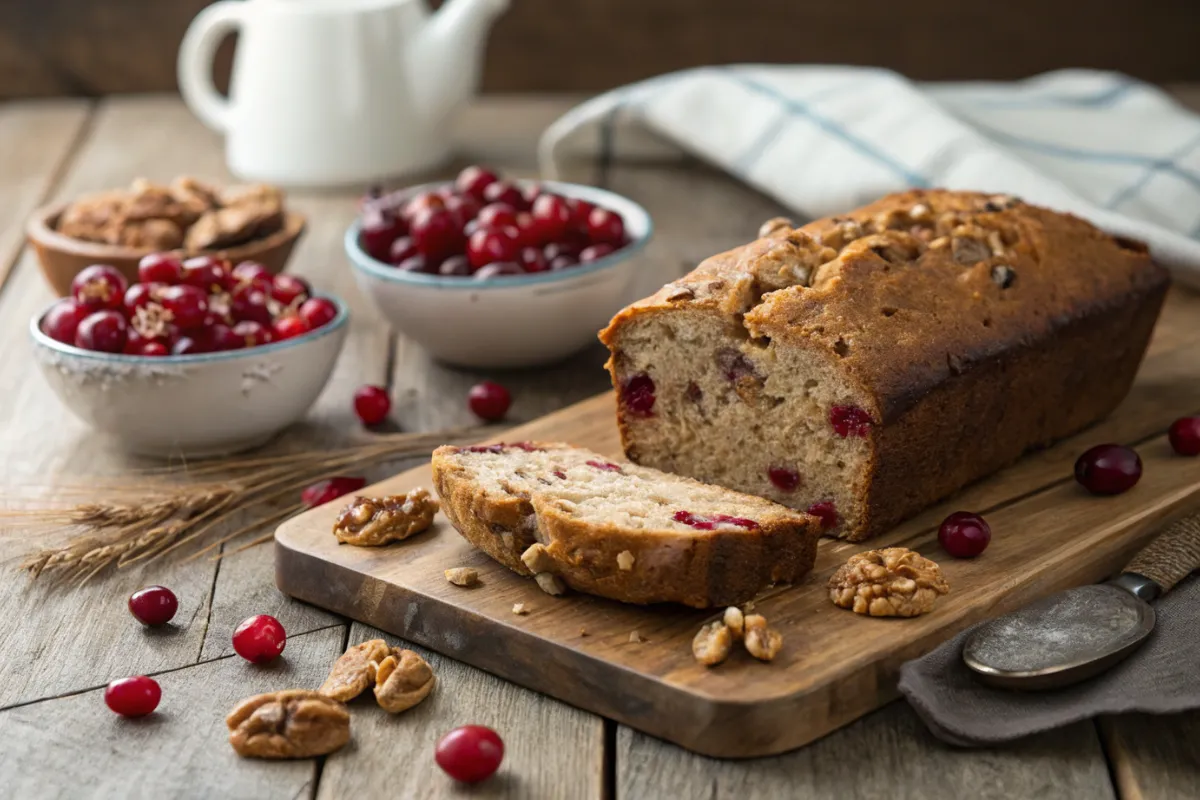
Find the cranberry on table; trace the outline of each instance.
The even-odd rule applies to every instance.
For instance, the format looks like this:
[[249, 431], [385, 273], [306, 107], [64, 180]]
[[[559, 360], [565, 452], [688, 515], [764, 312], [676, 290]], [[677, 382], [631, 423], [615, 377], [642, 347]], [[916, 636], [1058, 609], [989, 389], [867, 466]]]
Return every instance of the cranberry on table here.
[[88, 309], [71, 298], [63, 298], [56, 302], [47, 312], [43, 318], [41, 328], [46, 335], [55, 340], [65, 344], [74, 345], [76, 340], [76, 333], [80, 323], [91, 313]]
[[299, 315], [306, 320], [312, 329], [317, 329], [327, 324], [336, 318], [338, 312], [335, 304], [327, 298], [315, 297], [305, 301], [298, 309]]
[[975, 513], [959, 511], [951, 514], [944, 519], [939, 528], [938, 536], [939, 542], [944, 550], [955, 558], [972, 558], [978, 556], [987, 548], [991, 538], [990, 526], [983, 517]]
[[128, 607], [133, 616], [145, 625], [152, 626], [162, 625], [171, 620], [178, 610], [178, 601], [176, 595], [168, 588], [158, 585], [153, 585], [141, 589], [133, 593], [128, 600]]
[[106, 705], [114, 712], [126, 717], [141, 717], [152, 713], [157, 707], [161, 699], [161, 688], [155, 680], [144, 675], [113, 680], [105, 689], [104, 698]]
[[1168, 433], [1169, 442], [1176, 453], [1187, 456], [1193, 456], [1200, 455], [1200, 416], [1191, 416], [1178, 419], [1170, 426]]
[[272, 330], [275, 341], [281, 341], [301, 336], [309, 332], [310, 328], [308, 324], [304, 319], [297, 315], [287, 315], [279, 318], [273, 323]]
[[72, 281], [72, 297], [81, 305], [93, 311], [106, 309], [115, 310], [120, 308], [128, 285], [124, 276], [113, 267], [106, 265], [92, 265], [79, 272]]
[[253, 663], [265, 663], [273, 660], [283, 652], [286, 642], [286, 634], [284, 628], [277, 619], [269, 615], [256, 615], [242, 621], [233, 632], [232, 643], [236, 654]]
[[285, 306], [290, 305], [298, 300], [302, 302], [312, 294], [311, 286], [303, 279], [293, 275], [281, 274], [273, 277], [270, 296]]
[[345, 495], [361, 490], [366, 484], [365, 478], [360, 477], [338, 476], [314, 483], [303, 490], [301, 496], [302, 502], [310, 508], [314, 508], [337, 499]]
[[588, 216], [587, 231], [589, 237], [596, 242], [604, 242], [612, 244], [622, 243], [625, 235], [623, 221], [619, 215], [609, 210], [597, 207], [592, 209]]
[[484, 381], [471, 387], [468, 393], [468, 404], [471, 411], [477, 416], [486, 421], [497, 421], [503, 418], [508, 411], [511, 404], [511, 395], [505, 387], [492, 381]]
[[504, 755], [504, 744], [494, 730], [481, 725], [467, 725], [455, 729], [443, 736], [437, 743], [435, 750], [435, 761], [452, 779], [466, 783], [475, 783], [491, 777], [498, 770]]
[[354, 394], [354, 408], [357, 415], [364, 425], [370, 426], [379, 424], [387, 418], [391, 405], [387, 390], [380, 386], [367, 385], [359, 388]]
[[173, 284], [179, 281], [182, 275], [183, 269], [181, 261], [176, 257], [168, 253], [154, 253], [144, 256], [138, 263], [138, 279], [141, 284], [156, 283]]
[[519, 235], [517, 229], [511, 226], [490, 229], [482, 228], [471, 235], [467, 242], [466, 254], [472, 266], [477, 269], [496, 262], [510, 262], [516, 260], [520, 250]]
[[117, 311], [103, 310], [88, 315], [77, 327], [74, 344], [84, 349], [100, 352], [119, 353], [124, 351], [128, 335], [128, 324], [124, 316]]
[[472, 165], [465, 168], [460, 172], [455, 181], [455, 188], [459, 191], [470, 195], [483, 202], [485, 191], [488, 187], [499, 179], [495, 173], [479, 165]]
[[1075, 463], [1075, 479], [1086, 489], [1094, 495], [1114, 495], [1123, 493], [1133, 487], [1142, 475], [1142, 461], [1134, 449], [1114, 444], [1102, 444], [1094, 447], [1082, 454]]
[[200, 326], [204, 322], [208, 309], [207, 301], [208, 297], [205, 291], [190, 284], [180, 284], [166, 287], [159, 295], [159, 301], [164, 308], [172, 314], [173, 321], [182, 328], [191, 328]]
[[524, 272], [520, 265], [515, 262], [494, 262], [481, 268], [474, 273], [474, 277], [479, 280], [484, 280], [495, 277], [517, 275], [523, 274]]

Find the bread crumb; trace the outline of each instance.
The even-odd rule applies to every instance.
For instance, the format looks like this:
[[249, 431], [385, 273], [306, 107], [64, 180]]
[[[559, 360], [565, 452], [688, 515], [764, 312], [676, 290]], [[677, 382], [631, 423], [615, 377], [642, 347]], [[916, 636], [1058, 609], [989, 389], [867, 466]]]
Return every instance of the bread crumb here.
[[524, 603], [515, 603], [512, 608], [512, 613], [518, 615], [526, 615], [529, 613], [529, 609], [527, 607]]
[[454, 585], [466, 588], [474, 587], [479, 584], [478, 573], [474, 568], [464, 567], [456, 567], [444, 571], [444, 575], [447, 581]]
[[625, 550], [618, 554], [616, 558], [618, 566], [621, 571], [628, 571], [632, 570], [634, 564], [635, 558], [631, 551]]
[[637, 644], [643, 643], [648, 641], [646, 638], [642, 637], [638, 631], [634, 630], [629, 637], [629, 642]]
[[541, 572], [534, 577], [540, 589], [548, 594], [556, 596], [564, 594], [566, 590], [564, 584], [558, 576], [548, 572]]
[[586, 628], [581, 626], [579, 630], [579, 636], [581, 637], [585, 637], [589, 635], [587, 630], [586, 629]]

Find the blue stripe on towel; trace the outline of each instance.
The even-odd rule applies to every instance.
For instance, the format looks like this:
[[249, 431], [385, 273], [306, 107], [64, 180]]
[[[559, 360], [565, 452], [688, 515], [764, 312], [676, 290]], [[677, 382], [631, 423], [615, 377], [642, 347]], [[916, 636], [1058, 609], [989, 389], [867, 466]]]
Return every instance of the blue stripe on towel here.
[[839, 124], [817, 113], [806, 103], [789, 97], [754, 79], [737, 73], [731, 69], [725, 71], [728, 78], [748, 89], [771, 98], [785, 108], [789, 114], [804, 117], [826, 132], [832, 135], [863, 155], [887, 167], [901, 177], [909, 184], [916, 187], [929, 187], [930, 183], [923, 177], [909, 170], [896, 160], [851, 133]]
[[1083, 96], [1061, 95], [1051, 95], [1035, 96], [1012, 100], [1004, 99], [991, 100], [983, 99], [971, 101], [971, 105], [981, 108], [1016, 109], [1028, 109], [1067, 106], [1100, 108], [1113, 106], [1134, 88], [1141, 85], [1135, 82], [1124, 82], [1108, 88], [1093, 95]]
[[[1105, 204], [1105, 208], [1114, 209], [1121, 204], [1134, 197], [1146, 186], [1155, 175], [1162, 171], [1164, 164], [1177, 168], [1176, 162], [1187, 155], [1193, 150], [1200, 146], [1200, 135], [1198, 135], [1170, 154], [1164, 162], [1150, 167], [1135, 181], [1115, 193], [1111, 199]], [[1179, 173], [1175, 168], [1167, 171]]]

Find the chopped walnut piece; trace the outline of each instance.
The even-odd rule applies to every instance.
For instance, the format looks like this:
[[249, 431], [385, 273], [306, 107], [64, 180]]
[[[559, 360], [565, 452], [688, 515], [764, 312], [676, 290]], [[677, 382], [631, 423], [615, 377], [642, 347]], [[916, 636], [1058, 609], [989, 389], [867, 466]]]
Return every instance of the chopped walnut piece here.
[[953, 258], [958, 264], [967, 265], [973, 264], [989, 259], [992, 254], [991, 248], [985, 238], [977, 238], [969, 234], [956, 234], [951, 237], [951, 250]]
[[781, 649], [783, 642], [781, 634], [768, 627], [766, 619], [761, 615], [753, 614], [745, 617], [744, 622], [744, 644], [747, 650], [754, 658], [766, 662], [772, 661]]
[[742, 611], [734, 605], [726, 609], [723, 616], [723, 622], [735, 639], [741, 639], [743, 635], [744, 621], [744, 616]]
[[932, 221], [933, 217], [931, 208], [927, 205], [922, 203], [917, 203], [908, 212], [909, 218], [914, 222], [920, 223]]
[[564, 594], [566, 590], [565, 586], [559, 577], [549, 572], [543, 572], [535, 574], [535, 580], [538, 585], [545, 593], [556, 596]]
[[415, 488], [406, 494], [379, 498], [356, 497], [341, 512], [334, 524], [333, 531], [339, 542], [360, 546], [378, 546], [405, 539], [429, 528], [438, 509], [438, 503], [425, 488]]
[[793, 221], [785, 217], [780, 216], [768, 220], [761, 225], [758, 231], [758, 238], [764, 238], [781, 231], [790, 230], [795, 227]]
[[619, 553], [616, 557], [618, 568], [622, 571], [631, 571], [635, 562], [635, 557], [630, 550], [626, 550]]
[[454, 585], [466, 588], [474, 587], [479, 584], [478, 572], [474, 568], [464, 567], [456, 567], [444, 571], [444, 575], [447, 581]]
[[524, 603], [515, 603], [512, 607], [512, 613], [518, 615], [527, 615], [530, 611]]
[[696, 661], [705, 666], [713, 666], [721, 663], [727, 658], [732, 648], [733, 636], [730, 630], [723, 622], [718, 620], [707, 624], [701, 627], [692, 641], [692, 652]]
[[930, 611], [938, 595], [946, 594], [949, 589], [938, 564], [907, 548], [894, 547], [855, 554], [831, 576], [828, 585], [831, 599], [837, 605], [863, 615], [911, 617]]
[[521, 560], [533, 575], [551, 571], [555, 565], [554, 561], [544, 546], [539, 543], [534, 543], [524, 550], [521, 555]]
[[379, 663], [375, 679], [374, 694], [379, 705], [390, 713], [399, 713], [416, 705], [429, 695], [434, 687], [436, 680], [429, 664], [414, 651], [392, 647], [390, 654]]
[[667, 285], [664, 300], [668, 302], [673, 302], [694, 299], [695, 295], [695, 290], [687, 286]]
[[306, 690], [287, 690], [253, 696], [242, 701], [226, 717], [232, 747], [240, 756], [270, 759], [297, 759], [314, 757], [334, 752], [346, 744], [350, 736], [350, 717], [343, 704], [318, 692]]
[[318, 691], [323, 695], [342, 702], [349, 702], [374, 684], [377, 665], [389, 654], [389, 647], [383, 639], [373, 639], [349, 648], [335, 663], [329, 675]]
[[646, 638], [642, 637], [638, 631], [636, 629], [630, 633], [629, 642], [637, 644], [644, 643], [648, 641]]

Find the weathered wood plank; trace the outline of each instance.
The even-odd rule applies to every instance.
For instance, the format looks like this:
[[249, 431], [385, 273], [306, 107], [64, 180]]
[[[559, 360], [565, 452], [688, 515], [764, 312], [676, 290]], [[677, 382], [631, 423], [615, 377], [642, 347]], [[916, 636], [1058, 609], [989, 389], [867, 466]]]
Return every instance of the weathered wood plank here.
[[[69, 798], [291, 798], [307, 796], [314, 784], [319, 764], [315, 759], [275, 762], [239, 758], [230, 747], [224, 717], [239, 700], [255, 694], [292, 688], [317, 688], [340, 650], [343, 630], [340, 626], [290, 638], [283, 657], [267, 666], [252, 665], [237, 657], [215, 660], [154, 676], [162, 688], [162, 701], [155, 714], [135, 721], [118, 717], [104, 705], [102, 687], [0, 712], [0, 737], [4, 742], [4, 758], [0, 759], [0, 784], [6, 797]], [[357, 760], [352, 746], [329, 757], [326, 764]], [[351, 720], [352, 737], [362, 737], [358, 718]]]
[[1008, 798], [1085, 798], [1098, 800], [1115, 797], [1093, 726], [1084, 722], [1002, 748], [967, 750], [948, 747], [934, 739], [907, 705], [895, 702], [844, 729], [797, 752], [751, 761], [721, 761], [704, 758], [621, 726], [616, 741], [616, 796], [624, 800], [660, 798], [737, 798], [741, 800], [764, 800], [781, 797], [840, 800], [888, 798], [917, 800], [930, 797], [995, 799]]
[[444, 733], [463, 724], [480, 724], [494, 728], [505, 743], [505, 756], [498, 775], [472, 788], [471, 797], [534, 800], [582, 800], [602, 797], [603, 771], [603, 720], [459, 663], [355, 622], [348, 637], [351, 645], [373, 638], [385, 638], [390, 644], [413, 648], [431, 664], [438, 682], [432, 694], [418, 706], [399, 715], [389, 715], [377, 706], [370, 693], [351, 703], [354, 733], [352, 758], [332, 758], [325, 763], [317, 798], [401, 796], [409, 800], [457, 795], [458, 788], [437, 766], [433, 758], [434, 744]]
[[1109, 758], [1119, 794], [1123, 800], [1171, 800], [1200, 797], [1200, 710], [1171, 715], [1129, 714], [1102, 718], [1098, 725]]

